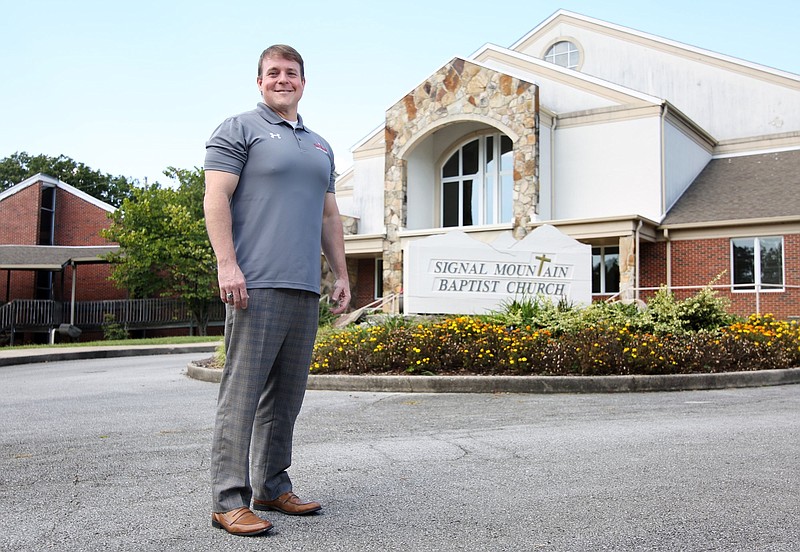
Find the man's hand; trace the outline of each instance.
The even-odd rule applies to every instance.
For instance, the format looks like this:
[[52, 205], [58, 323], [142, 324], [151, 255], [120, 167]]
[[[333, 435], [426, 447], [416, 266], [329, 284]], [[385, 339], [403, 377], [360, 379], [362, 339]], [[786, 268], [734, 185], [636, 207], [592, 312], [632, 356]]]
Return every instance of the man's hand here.
[[245, 278], [238, 264], [226, 265], [218, 264], [218, 280], [221, 300], [225, 303], [231, 304], [236, 308], [246, 309], [249, 297], [247, 291]]
[[330, 297], [335, 305], [331, 308], [331, 312], [336, 315], [343, 313], [347, 308], [351, 299], [351, 293], [349, 287], [349, 282], [345, 279], [337, 279], [334, 284], [334, 289]]

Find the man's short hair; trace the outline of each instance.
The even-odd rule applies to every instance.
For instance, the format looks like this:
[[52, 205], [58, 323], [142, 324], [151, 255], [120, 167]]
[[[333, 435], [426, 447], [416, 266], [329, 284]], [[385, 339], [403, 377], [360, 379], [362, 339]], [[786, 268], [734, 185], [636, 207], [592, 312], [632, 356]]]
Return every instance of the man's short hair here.
[[258, 77], [262, 77], [262, 68], [264, 59], [272, 57], [277, 57], [296, 62], [300, 65], [300, 75], [304, 80], [304, 62], [299, 52], [290, 46], [282, 44], [277, 44], [269, 47], [263, 51], [259, 59], [258, 66]]

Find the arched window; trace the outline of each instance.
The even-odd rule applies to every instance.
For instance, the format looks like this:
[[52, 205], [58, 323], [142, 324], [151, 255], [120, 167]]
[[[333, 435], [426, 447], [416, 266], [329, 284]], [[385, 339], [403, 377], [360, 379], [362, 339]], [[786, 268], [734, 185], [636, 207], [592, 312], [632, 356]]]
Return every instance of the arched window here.
[[510, 138], [500, 133], [494, 133], [475, 138], [460, 146], [444, 163], [441, 170], [441, 222], [443, 227], [497, 224], [513, 221], [512, 201], [513, 183], [513, 145]]
[[576, 45], [569, 41], [559, 41], [552, 45], [547, 51], [544, 60], [569, 69], [577, 69], [580, 59], [580, 52]]

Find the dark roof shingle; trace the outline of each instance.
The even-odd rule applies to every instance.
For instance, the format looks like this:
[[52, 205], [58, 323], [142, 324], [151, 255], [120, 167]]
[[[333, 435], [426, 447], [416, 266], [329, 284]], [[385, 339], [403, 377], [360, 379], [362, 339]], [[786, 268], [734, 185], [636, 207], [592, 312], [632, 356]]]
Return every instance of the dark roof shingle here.
[[45, 246], [23, 245], [0, 245], [0, 269], [11, 270], [48, 270], [59, 271], [70, 261], [80, 264], [91, 263], [101, 263], [106, 262], [100, 257], [119, 250], [119, 245], [99, 246]]
[[697, 178], [669, 211], [662, 222], [662, 226], [697, 223], [800, 216], [800, 150], [715, 159], [711, 160]]

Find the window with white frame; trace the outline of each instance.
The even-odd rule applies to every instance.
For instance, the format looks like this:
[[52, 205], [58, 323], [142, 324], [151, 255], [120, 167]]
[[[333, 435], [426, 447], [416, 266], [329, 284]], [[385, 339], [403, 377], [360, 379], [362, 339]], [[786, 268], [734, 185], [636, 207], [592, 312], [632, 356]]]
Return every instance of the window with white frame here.
[[510, 138], [500, 133], [493, 133], [472, 139], [460, 146], [444, 163], [441, 170], [441, 223], [443, 227], [483, 225], [510, 222], [513, 218], [512, 200], [513, 184], [513, 145]]
[[547, 51], [544, 60], [569, 69], [576, 69], [580, 61], [580, 54], [579, 50], [575, 44], [569, 41], [559, 41], [552, 45]]
[[732, 275], [733, 291], [782, 291], [784, 287], [784, 271], [783, 240], [782, 236], [772, 236], [768, 237], [736, 238], [731, 240]]
[[619, 264], [619, 247], [592, 247], [592, 293], [599, 294], [610, 294], [619, 292], [619, 279], [620, 275]]

